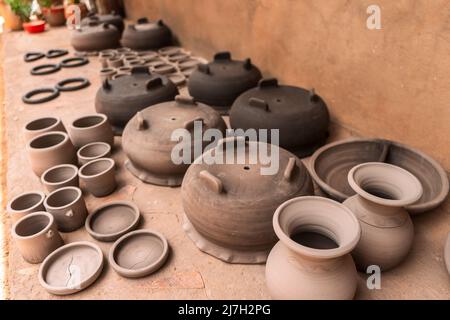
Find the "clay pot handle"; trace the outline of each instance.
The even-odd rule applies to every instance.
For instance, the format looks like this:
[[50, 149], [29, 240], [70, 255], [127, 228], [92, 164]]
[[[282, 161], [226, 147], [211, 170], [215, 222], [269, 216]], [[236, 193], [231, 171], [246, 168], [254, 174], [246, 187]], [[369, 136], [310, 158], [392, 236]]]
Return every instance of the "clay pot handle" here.
[[137, 130], [140, 131], [146, 129], [147, 125], [147, 123], [143, 117], [142, 114], [142, 112], [137, 112], [136, 116], [137, 122]]
[[290, 181], [291, 178], [296, 167], [296, 160], [294, 157], [290, 157], [289, 159], [283, 175], [285, 180]]
[[147, 90], [150, 90], [159, 87], [163, 85], [162, 80], [162, 79], [158, 77], [156, 78], [151, 79], [146, 82], [146, 86]]
[[104, 90], [109, 90], [111, 89], [111, 85], [108, 79], [105, 79], [103, 82], [102, 86]]
[[51, 229], [47, 231], [46, 236], [48, 239], [51, 239], [54, 235], [53, 229], [52, 231]]
[[71, 218], [74, 216], [74, 213], [72, 209], [69, 210], [64, 214], [66, 217]]
[[221, 180], [212, 174], [205, 170], [202, 170], [199, 174], [200, 179], [203, 180], [210, 189], [219, 194], [223, 192], [223, 184]]
[[181, 104], [188, 105], [197, 105], [194, 98], [192, 96], [182, 95], [178, 95], [175, 97], [175, 101]]
[[311, 88], [310, 92], [309, 90], [310, 97], [310, 101], [316, 103], [314, 102], [318, 102], [319, 101], [319, 97], [318, 96], [315, 92], [315, 89], [313, 88]]
[[194, 128], [194, 122], [196, 121], [200, 121], [202, 122], [202, 126], [204, 125], [205, 121], [202, 117], [196, 117], [195, 119], [186, 121], [183, 125], [184, 128], [188, 130], [190, 130]]
[[132, 67], [131, 72], [131, 74], [150, 74], [148, 67], [140, 66], [134, 66], [136, 67]]
[[223, 60], [230, 61], [231, 59], [231, 53], [227, 51], [223, 51], [225, 52], [219, 52], [215, 54], [213, 60], [215, 61], [219, 60]]
[[252, 68], [252, 63], [250, 58], [246, 58], [244, 61], [244, 65], [243, 63], [244, 69], [249, 70]]
[[141, 17], [143, 18], [139, 18], [137, 21], [137, 24], [144, 24], [149, 22], [149, 20], [145, 17]]
[[253, 97], [251, 97], [248, 102], [250, 106], [259, 108], [265, 111], [269, 111], [269, 107], [266, 101], [265, 100]]
[[198, 68], [199, 71], [205, 74], [210, 74], [210, 72], [209, 65], [207, 64], [199, 64], [197, 68]]
[[263, 78], [265, 79], [261, 79], [258, 83], [258, 87], [261, 89], [267, 88], [270, 87], [278, 87], [278, 82], [277, 78]]
[[157, 21], [157, 25], [162, 26], [164, 26], [164, 23], [162, 19], [161, 19]]

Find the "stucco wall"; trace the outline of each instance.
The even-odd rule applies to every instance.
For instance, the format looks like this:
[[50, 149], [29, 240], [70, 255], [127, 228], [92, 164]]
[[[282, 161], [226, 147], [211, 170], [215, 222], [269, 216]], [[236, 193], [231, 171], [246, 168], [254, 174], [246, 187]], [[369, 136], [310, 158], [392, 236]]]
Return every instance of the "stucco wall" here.
[[[171, 27], [183, 46], [209, 58], [217, 50], [230, 50], [236, 58], [251, 57], [253, 62], [259, 66], [265, 74], [278, 77], [281, 82], [315, 89], [327, 101], [334, 121], [367, 136], [376, 136], [397, 140], [418, 148], [428, 153], [450, 170], [450, 3], [445, 0], [422, 1], [406, 0], [360, 0], [356, 1], [336, 0], [125, 0], [126, 10], [129, 18], [134, 19], [143, 16], [155, 19], [160, 17]], [[366, 25], [367, 16], [366, 9], [372, 3], [381, 7], [381, 30], [369, 30]]]

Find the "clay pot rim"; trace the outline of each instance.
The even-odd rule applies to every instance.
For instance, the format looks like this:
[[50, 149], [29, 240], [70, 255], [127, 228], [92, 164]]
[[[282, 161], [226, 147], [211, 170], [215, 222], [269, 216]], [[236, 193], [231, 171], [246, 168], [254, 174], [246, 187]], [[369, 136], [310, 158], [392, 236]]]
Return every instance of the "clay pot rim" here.
[[[89, 214], [85, 222], [85, 227], [88, 233], [94, 238], [100, 241], [109, 241], [105, 238], [119, 237], [125, 234], [128, 234], [132, 229], [136, 227], [139, 221], [140, 217], [140, 211], [136, 204], [130, 201], [124, 200], [116, 201], [109, 202], [96, 208], [91, 214]], [[122, 206], [126, 206], [132, 209], [134, 214], [134, 218], [132, 222], [127, 226], [121, 230], [113, 233], [99, 233], [93, 230], [91, 226], [91, 222], [96, 215], [100, 214], [105, 208], [112, 207], [117, 205]]]
[[[30, 150], [33, 150], [33, 152], [47, 152], [47, 151], [55, 149], [62, 145], [68, 141], [70, 141], [70, 139], [67, 133], [66, 132], [58, 131], [50, 131], [38, 135], [33, 138], [27, 143], [26, 148]], [[48, 147], [42, 148], [38, 148], [32, 147], [33, 142], [37, 140], [46, 136], [50, 136], [52, 135], [59, 135], [64, 137], [64, 139], [58, 143], [54, 145]]]
[[[85, 179], [90, 179], [98, 177], [104, 174], [114, 168], [115, 164], [114, 160], [110, 158], [99, 158], [88, 162], [79, 168], [78, 173], [80, 178]], [[109, 162], [109, 166], [105, 169], [98, 173], [91, 175], [86, 175], [81, 172], [87, 167], [98, 162]]]
[[[359, 241], [361, 234], [360, 224], [357, 218], [349, 208], [338, 202], [330, 199], [318, 196], [304, 196], [291, 199], [283, 203], [277, 208], [273, 217], [273, 224], [274, 230], [280, 241], [290, 249], [306, 257], [314, 259], [329, 259], [336, 258], [349, 253], [352, 251]], [[323, 202], [336, 207], [336, 211], [340, 210], [341, 213], [346, 214], [353, 220], [354, 226], [357, 231], [351, 239], [351, 240], [343, 244], [337, 243], [338, 247], [333, 249], [317, 249], [301, 245], [290, 238], [281, 227], [279, 222], [280, 216], [286, 207], [294, 204], [307, 201]], [[301, 212], [301, 208], [296, 211]]]
[[[71, 129], [80, 130], [90, 130], [101, 126], [108, 121], [108, 119], [106, 115], [101, 113], [95, 113], [97, 114], [92, 114], [83, 116], [75, 119], [70, 123], [70, 127]], [[88, 118], [101, 118], [101, 121], [91, 126], [83, 127], [79, 127], [74, 125], [74, 123], [83, 119], [87, 119]]]
[[[37, 191], [30, 191], [19, 194], [12, 198], [8, 203], [6, 208], [7, 212], [16, 213], [20, 213], [24, 211], [27, 211], [32, 210], [39, 206], [43, 204], [45, 200], [45, 194], [41, 191], [35, 190]], [[30, 195], [31, 194], [39, 195], [41, 198], [39, 202], [38, 202], [34, 205], [28, 208], [20, 210], [14, 209], [12, 206], [13, 203], [21, 197]]]
[[[111, 152], [111, 147], [108, 143], [99, 141], [97, 142], [92, 142], [85, 145], [80, 148], [77, 152], [77, 158], [89, 161], [95, 160], [98, 158], [105, 158], [107, 154]], [[96, 145], [100, 145], [106, 147], [105, 151], [95, 156], [87, 157], [89, 156], [82, 155], [82, 152], [86, 149]], [[77, 171], [78, 173], [78, 169], [77, 167]]]
[[[42, 174], [40, 179], [43, 184], [54, 186], [62, 184], [67, 182], [71, 180], [75, 177], [76, 177], [78, 173], [78, 169], [75, 165], [69, 164], [61, 164], [52, 167], [48, 169]], [[45, 176], [51, 172], [52, 171], [63, 167], [70, 168], [74, 170], [74, 174], [70, 176], [71, 177], [67, 179], [62, 181], [56, 182], [51, 182], [45, 179]]]
[[[50, 128], [54, 128], [60, 124], [62, 123], [62, 121], [60, 117], [54, 116], [47, 116], [43, 117], [37, 118], [28, 122], [24, 127], [25, 132], [34, 133], [44, 132], [44, 131], [49, 129]], [[39, 121], [47, 120], [48, 119], [54, 120], [56, 121], [49, 126], [48, 126], [38, 129], [31, 129], [28, 127]]]
[[[68, 187], [63, 187], [55, 190], [50, 193], [49, 193], [44, 202], [44, 206], [51, 209], [60, 210], [70, 207], [79, 200], [82, 196], [82, 192], [80, 188], [71, 186], [66, 186]], [[60, 206], [55, 207], [48, 204], [48, 200], [52, 197], [57, 193], [63, 192], [67, 190], [73, 190], [77, 192], [77, 196], [74, 200], [67, 204]]]
[[[35, 238], [48, 232], [51, 228], [54, 222], [54, 216], [51, 214], [45, 211], [38, 211], [26, 215], [21, 218], [15, 222], [12, 228], [11, 234], [14, 239], [22, 240]], [[47, 224], [43, 229], [36, 233], [26, 236], [19, 235], [16, 230], [17, 230], [17, 227], [25, 221], [34, 217], [36, 216], [44, 216], [48, 218], [48, 222]]]
[[[133, 231], [124, 235], [115, 241], [109, 252], [109, 257], [108, 259], [112, 268], [121, 275], [128, 277], [140, 277], [144, 276], [147, 272], [151, 273], [155, 271], [160, 268], [153, 269], [160, 264], [162, 268], [163, 262], [167, 259], [169, 252], [169, 247], [167, 239], [160, 233], [156, 231], [148, 229], [142, 229], [140, 230]], [[115, 259], [115, 255], [116, 251], [121, 243], [130, 239], [131, 238], [140, 235], [149, 235], [157, 238], [161, 241], [163, 246], [163, 250], [160, 256], [151, 264], [139, 269], [128, 269], [121, 266], [117, 263]]]

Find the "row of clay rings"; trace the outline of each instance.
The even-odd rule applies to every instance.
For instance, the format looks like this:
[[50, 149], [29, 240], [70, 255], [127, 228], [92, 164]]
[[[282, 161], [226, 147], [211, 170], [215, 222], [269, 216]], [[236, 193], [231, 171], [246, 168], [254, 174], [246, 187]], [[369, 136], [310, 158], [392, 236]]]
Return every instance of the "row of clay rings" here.
[[[48, 87], [35, 89], [28, 92], [22, 97], [22, 102], [29, 104], [38, 104], [50, 101], [58, 97], [61, 91], [74, 91], [82, 89], [87, 87], [91, 84], [88, 79], [81, 77], [74, 78], [70, 78], [60, 81], [53, 87]], [[33, 99], [34, 96], [43, 94], [44, 93], [48, 93], [49, 94], [40, 98]], [[79, 83], [75, 85], [69, 85], [73, 83]]]
[[35, 66], [30, 70], [31, 75], [45, 75], [53, 73], [58, 71], [62, 68], [60, 67], [67, 68], [71, 68], [81, 66], [86, 64], [90, 61], [87, 58], [83, 57], [72, 57], [64, 59], [59, 63], [53, 64], [44, 64]]
[[63, 56], [68, 54], [69, 52], [68, 50], [62, 49], [53, 49], [49, 50], [45, 53], [37, 51], [27, 52], [24, 56], [24, 61], [27, 62], [33, 62], [37, 60], [41, 59], [45, 57], [51, 59]]

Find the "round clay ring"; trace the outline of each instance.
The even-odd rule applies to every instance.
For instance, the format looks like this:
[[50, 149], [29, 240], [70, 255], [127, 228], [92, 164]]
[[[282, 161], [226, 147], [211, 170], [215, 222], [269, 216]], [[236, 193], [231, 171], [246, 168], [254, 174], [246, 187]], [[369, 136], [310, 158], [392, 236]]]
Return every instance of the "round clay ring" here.
[[41, 52], [29, 52], [25, 54], [24, 59], [25, 62], [32, 62], [40, 59], [45, 57], [45, 54]]
[[43, 65], [39, 65], [32, 68], [30, 72], [33, 75], [45, 75], [50, 74], [56, 72], [60, 70], [61, 66], [60, 64], [41, 64]]
[[82, 66], [88, 63], [89, 61], [87, 58], [83, 57], [73, 57], [71, 58], [67, 58], [61, 61], [60, 63], [61, 67], [67, 68], [71, 68], [75, 67]]
[[[89, 86], [90, 84], [89, 80], [85, 78], [81, 77], [76, 77], [78, 78], [69, 78], [58, 82], [55, 87], [60, 91], [74, 91], [82, 89]], [[67, 84], [71, 84], [72, 83], [80, 83], [76, 85], [67, 86]]]
[[[37, 104], [47, 102], [52, 100], [58, 97], [59, 95], [59, 90], [56, 88], [49, 87], [45, 88], [41, 88], [30, 91], [23, 96], [22, 99], [23, 102], [29, 104]], [[33, 99], [31, 98], [34, 96], [43, 93], [49, 93], [48, 95], [41, 98]]]
[[55, 58], [63, 56], [67, 54], [68, 54], [68, 50], [60, 49], [52, 49], [48, 51], [45, 56], [48, 58]]

